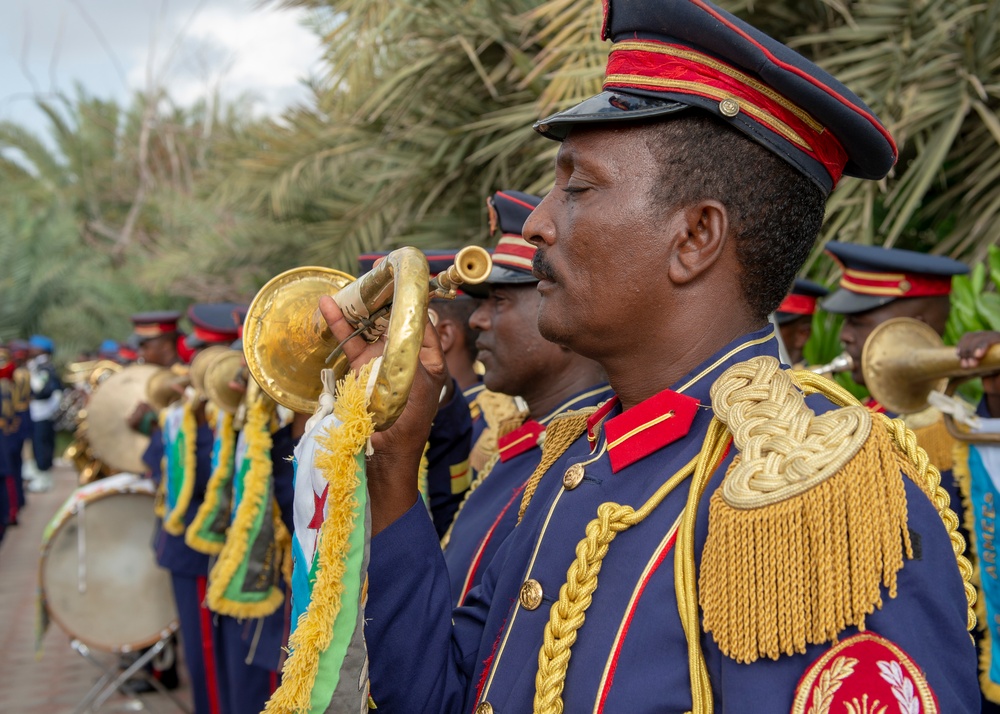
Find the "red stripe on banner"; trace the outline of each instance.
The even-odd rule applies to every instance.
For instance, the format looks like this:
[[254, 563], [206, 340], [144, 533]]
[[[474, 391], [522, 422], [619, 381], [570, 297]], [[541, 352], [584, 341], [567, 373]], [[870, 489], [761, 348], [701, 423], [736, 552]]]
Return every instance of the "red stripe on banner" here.
[[654, 565], [641, 584], [639, 591], [628, 613], [621, 635], [616, 643], [612, 660], [607, 679], [601, 693], [597, 713], [603, 712], [604, 708], [615, 674], [622, 647], [626, 637], [637, 606], [649, 581], [662, 563], [666, 556], [672, 549], [676, 540], [676, 529], [674, 534], [667, 542], [658, 555]]
[[220, 706], [216, 668], [216, 662], [212, 640], [212, 615], [205, 604], [207, 577], [201, 576], [197, 578], [197, 590], [198, 594], [202, 652], [206, 683], [206, 688], [209, 701], [210, 714], [220, 714], [221, 710]]

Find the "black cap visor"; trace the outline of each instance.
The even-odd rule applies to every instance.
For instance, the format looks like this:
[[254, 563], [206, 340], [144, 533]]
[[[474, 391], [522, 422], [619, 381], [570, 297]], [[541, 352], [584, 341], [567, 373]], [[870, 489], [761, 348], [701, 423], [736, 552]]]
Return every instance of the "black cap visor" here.
[[647, 97], [616, 91], [604, 91], [568, 109], [541, 120], [532, 127], [547, 138], [561, 141], [566, 138], [573, 127], [580, 124], [595, 124], [626, 121], [635, 121], [677, 113], [690, 109], [690, 105], [670, 100]]
[[877, 296], [863, 295], [840, 288], [821, 303], [821, 307], [828, 312], [836, 314], [857, 314], [883, 306], [899, 298], [891, 296]]
[[483, 298], [489, 296], [491, 285], [530, 285], [537, 284], [538, 280], [532, 273], [514, 269], [498, 265], [494, 265], [487, 279], [482, 283], [475, 285], [462, 285], [461, 290], [472, 297]]

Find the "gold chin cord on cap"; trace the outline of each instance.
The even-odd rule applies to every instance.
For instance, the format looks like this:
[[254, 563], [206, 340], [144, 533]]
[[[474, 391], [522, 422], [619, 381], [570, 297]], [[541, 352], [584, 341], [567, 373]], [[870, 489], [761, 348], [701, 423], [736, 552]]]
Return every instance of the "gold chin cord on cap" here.
[[348, 372], [349, 364], [318, 308], [319, 297], [332, 294], [350, 324], [370, 342], [385, 336], [386, 344], [369, 405], [377, 431], [389, 428], [403, 410], [415, 375], [430, 297], [455, 298], [459, 285], [485, 282], [493, 266], [488, 251], [475, 245], [459, 250], [453, 265], [431, 280], [426, 257], [417, 248], [405, 247], [391, 252], [377, 267], [357, 279], [337, 270], [319, 267], [305, 267], [289, 270], [273, 278], [257, 293], [247, 313], [244, 331], [244, 352], [249, 373], [272, 400], [300, 414], [314, 413], [322, 387], [321, 370], [331, 368], [338, 381]]

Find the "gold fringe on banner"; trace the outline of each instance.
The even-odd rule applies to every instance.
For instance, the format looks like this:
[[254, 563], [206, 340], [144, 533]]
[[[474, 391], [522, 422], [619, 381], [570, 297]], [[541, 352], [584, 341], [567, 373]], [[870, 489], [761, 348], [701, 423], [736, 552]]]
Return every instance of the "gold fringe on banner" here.
[[220, 445], [216, 467], [206, 487], [206, 495], [193, 520], [185, 532], [185, 541], [188, 546], [199, 552], [210, 555], [218, 555], [223, 549], [225, 541], [215, 542], [201, 537], [202, 529], [207, 528], [209, 519], [213, 518], [220, 505], [220, 491], [233, 476], [233, 458], [236, 436], [233, 427], [233, 414], [224, 413], [221, 426]]
[[317, 539], [319, 561], [311, 599], [289, 640], [290, 654], [284, 664], [281, 684], [267, 703], [265, 712], [287, 714], [310, 711], [312, 686], [318, 672], [320, 656], [330, 646], [334, 623], [339, 612], [350, 538], [354, 525], [354, 512], [359, 506], [354, 495], [359, 483], [356, 460], [374, 431], [372, 417], [368, 410], [365, 389], [371, 369], [371, 364], [364, 366], [357, 375], [350, 371], [338, 385], [333, 414], [338, 422], [319, 438], [320, 453], [314, 465], [328, 482], [327, 513]]
[[978, 622], [986, 624], [980, 628], [981, 637], [979, 645], [979, 677], [981, 690], [988, 701], [1000, 704], [1000, 683], [994, 681], [989, 677], [992, 666], [992, 630], [987, 621], [987, 617], [984, 593], [981, 586], [981, 566], [978, 558], [976, 538], [976, 520], [971, 501], [971, 472], [968, 464], [969, 452], [969, 443], [955, 441], [953, 455], [953, 474], [959, 486], [964, 508], [964, 527], [969, 536], [968, 552], [972, 555], [973, 571], [972, 581], [977, 590], [976, 613]]
[[250, 465], [244, 477], [242, 498], [237, 508], [234, 520], [229, 529], [225, 545], [210, 574], [206, 601], [210, 609], [221, 614], [242, 619], [264, 617], [274, 612], [284, 602], [284, 595], [279, 587], [273, 585], [265, 600], [242, 602], [229, 598], [226, 594], [236, 573], [245, 560], [250, 544], [251, 531], [267, 499], [272, 497], [270, 487], [272, 470], [271, 453], [272, 441], [269, 425], [273, 404], [269, 399], [262, 397], [251, 405], [244, 429], [247, 436], [247, 449], [244, 458]]
[[[197, 424], [194, 413], [194, 409], [190, 401], [186, 401], [182, 407], [183, 413], [181, 429], [184, 439], [185, 451], [183, 455], [183, 481], [181, 490], [173, 509], [164, 515], [163, 527], [166, 532], [175, 536], [181, 536], [185, 530], [184, 519], [193, 494], [196, 478], [196, 456]], [[169, 474], [163, 472], [163, 479], [168, 478]]]

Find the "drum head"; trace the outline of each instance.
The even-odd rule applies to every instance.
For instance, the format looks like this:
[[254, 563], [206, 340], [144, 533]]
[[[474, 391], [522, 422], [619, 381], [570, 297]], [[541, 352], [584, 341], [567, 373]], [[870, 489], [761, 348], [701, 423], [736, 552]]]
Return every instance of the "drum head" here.
[[47, 608], [52, 619], [67, 633], [92, 647], [108, 651], [123, 652], [149, 646], [177, 628], [177, 616], [169, 573], [157, 565], [151, 543], [154, 531], [153, 496], [146, 493], [113, 492], [99, 494], [65, 517], [43, 549], [40, 578]]

